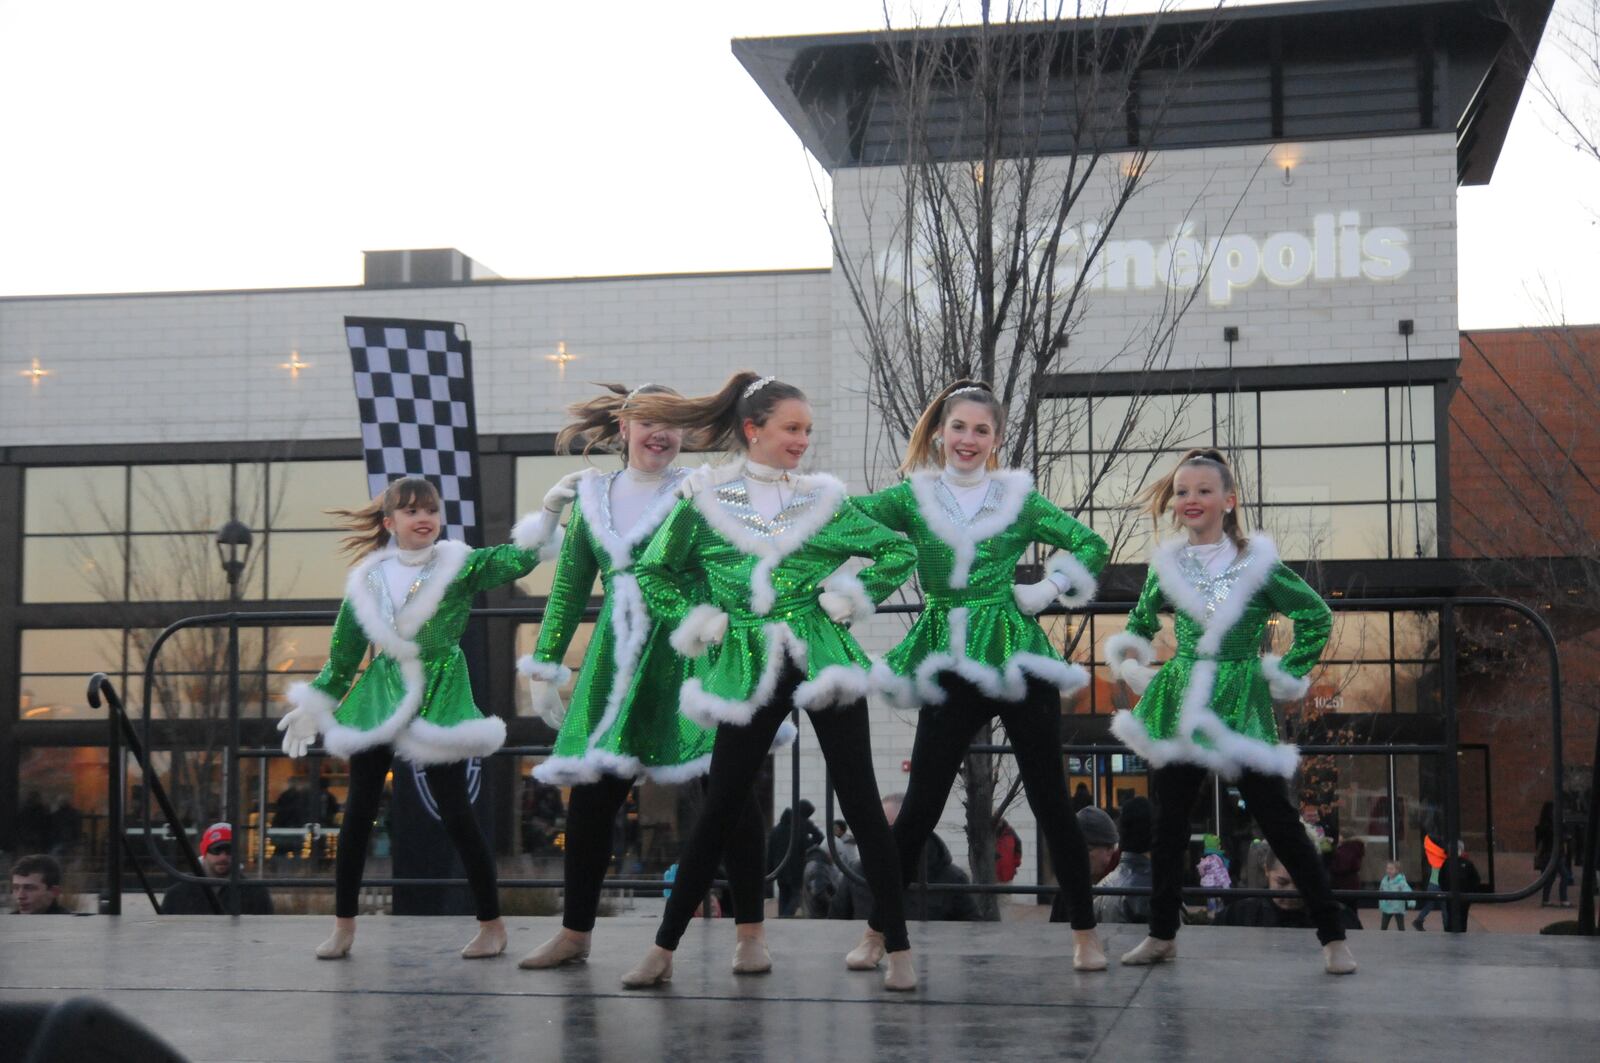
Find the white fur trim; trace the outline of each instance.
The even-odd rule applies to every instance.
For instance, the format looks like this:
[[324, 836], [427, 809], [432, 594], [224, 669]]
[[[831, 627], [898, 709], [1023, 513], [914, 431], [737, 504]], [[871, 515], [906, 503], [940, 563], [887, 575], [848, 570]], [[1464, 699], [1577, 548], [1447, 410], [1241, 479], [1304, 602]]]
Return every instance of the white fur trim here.
[[[614, 479], [621, 472], [607, 473], [591, 468], [578, 482], [577, 491], [590, 532], [610, 557], [614, 573], [630, 570], [633, 564], [633, 549], [652, 535], [680, 500], [680, 494], [674, 489], [662, 488], [631, 527], [619, 533], [599, 518], [601, 514], [610, 512], [609, 500], [601, 498], [601, 492], [608, 492]], [[690, 475], [689, 470], [674, 466], [664, 474], [672, 478], [674, 488]]]
[[1270, 694], [1275, 701], [1297, 701], [1305, 697], [1310, 686], [1309, 677], [1296, 677], [1286, 672], [1282, 667], [1280, 655], [1265, 655], [1261, 661], [1261, 671], [1268, 682]]
[[1173, 605], [1184, 612], [1202, 628], [1203, 634], [1195, 648], [1201, 657], [1217, 652], [1223, 639], [1242, 616], [1254, 596], [1271, 576], [1278, 561], [1278, 553], [1272, 540], [1263, 533], [1251, 535], [1244, 554], [1245, 562], [1227, 598], [1218, 604], [1210, 619], [1206, 619], [1205, 604], [1199, 593], [1183, 575], [1178, 562], [1179, 553], [1186, 543], [1181, 536], [1162, 543], [1153, 554], [1151, 564], [1156, 571], [1162, 591]]
[[1151, 641], [1125, 630], [1107, 639], [1104, 648], [1105, 660], [1112, 675], [1123, 682], [1136, 693], [1142, 694], [1157, 671], [1154, 667], [1154, 649]]
[[798, 729], [792, 721], [786, 718], [780, 725], [769, 748], [769, 754], [774, 754], [790, 746], [796, 741], [798, 734]]
[[859, 623], [872, 617], [876, 611], [876, 606], [868, 594], [861, 580], [854, 574], [843, 572], [834, 572], [822, 585], [823, 591], [838, 594], [848, 599], [852, 606], [851, 621]]
[[911, 474], [909, 480], [920, 515], [929, 528], [954, 554], [954, 562], [949, 578], [950, 589], [967, 588], [978, 544], [1000, 533], [1015, 523], [1033, 486], [1033, 477], [1027, 471], [1007, 469], [991, 473], [991, 479], [1001, 484], [1003, 490], [995, 510], [982, 519], [967, 525], [960, 525], [952, 521], [933, 493], [939, 473], [926, 471]]
[[[1209, 707], [1218, 666], [1211, 660], [1198, 660], [1192, 670], [1180, 709], [1176, 733], [1173, 738], [1157, 740], [1151, 737], [1143, 724], [1130, 712], [1121, 709], [1114, 715], [1111, 725], [1112, 733], [1157, 769], [1172, 763], [1198, 764], [1228, 780], [1236, 779], [1245, 769], [1290, 779], [1298, 767], [1299, 754], [1296, 746], [1282, 743], [1267, 743], [1236, 733], [1220, 720]], [[1194, 740], [1197, 734], [1210, 741], [1210, 746], [1204, 746]]]
[[796, 477], [796, 495], [816, 492], [817, 499], [781, 532], [770, 536], [759, 535], [729, 513], [717, 499], [715, 488], [743, 477], [743, 462], [720, 467], [719, 477], [711, 487], [694, 495], [693, 502], [710, 527], [744, 553], [760, 558], [752, 574], [751, 609], [757, 616], [765, 616], [775, 604], [776, 593], [771, 581], [772, 572], [784, 558], [802, 546], [834, 516], [848, 496], [842, 481], [824, 473]]
[[526, 551], [538, 550], [540, 560], [547, 562], [556, 559], [566, 531], [558, 522], [558, 515], [543, 509], [536, 512], [523, 515], [512, 528], [510, 541], [516, 546]]
[[870, 690], [869, 673], [867, 669], [853, 665], [831, 665], [822, 669], [816, 677], [801, 683], [794, 692], [794, 705], [806, 710], [818, 710], [845, 707], [866, 698]]
[[804, 672], [808, 659], [808, 645], [800, 640], [785, 623], [768, 623], [763, 628], [767, 657], [760, 680], [749, 698], [742, 701], [726, 699], [706, 691], [698, 678], [687, 680], [681, 688], [679, 702], [680, 711], [691, 720], [706, 728], [726, 723], [742, 726], [748, 724], [757, 710], [770, 702], [776, 692], [777, 682], [787, 659]]
[[669, 645], [684, 658], [695, 658], [703, 655], [716, 638], [719, 618], [726, 619], [727, 614], [708, 602], [694, 606], [669, 636]]
[[[585, 755], [584, 760], [598, 775], [607, 775], [622, 779], [634, 779], [643, 774], [644, 770], [639, 758], [591, 748]], [[597, 727], [591, 739], [601, 733]]]
[[319, 732], [325, 734], [336, 725], [334, 714], [340, 704], [339, 700], [306, 682], [297, 682], [289, 688], [286, 696], [294, 711], [302, 712], [316, 722]]
[[642, 771], [651, 782], [663, 785], [680, 784], [703, 776], [709, 773], [711, 754], [707, 753], [690, 761], [675, 765], [655, 767], [645, 767]]
[[571, 678], [573, 671], [562, 663], [538, 661], [530, 654], [519, 658], [516, 665], [518, 672], [527, 677], [552, 683], [557, 686], [565, 685]]
[[424, 720], [412, 720], [408, 727], [397, 736], [395, 743], [396, 755], [421, 766], [449, 763], [492, 754], [504, 744], [506, 735], [505, 720], [494, 716], [488, 716], [444, 728]]
[[[614, 646], [613, 657], [614, 667], [611, 685], [601, 718], [589, 735], [588, 756], [601, 759], [595, 763], [601, 771], [621, 777], [637, 777], [640, 767], [636, 759], [619, 757], [597, 749], [598, 742], [615, 723], [620, 714], [622, 704], [630, 689], [652, 627], [637, 581], [631, 573], [622, 572], [613, 575], [609, 604]], [[632, 760], [631, 766], [623, 762]]]
[[1094, 576], [1078, 558], [1066, 551], [1058, 551], [1046, 561], [1045, 569], [1048, 574], [1061, 574], [1070, 580], [1070, 589], [1059, 596], [1059, 600], [1067, 607], [1073, 609], [1081, 608], [1093, 600], [1097, 592], [1097, 582]]
[[869, 675], [869, 682], [872, 690], [881, 696], [892, 708], [909, 711], [920, 707], [914, 679], [903, 677], [895, 673], [883, 659], [877, 658], [873, 662]]
[[600, 776], [598, 770], [584, 757], [550, 757], [533, 769], [532, 774], [536, 780], [549, 785], [562, 786], [573, 786], [596, 782]]

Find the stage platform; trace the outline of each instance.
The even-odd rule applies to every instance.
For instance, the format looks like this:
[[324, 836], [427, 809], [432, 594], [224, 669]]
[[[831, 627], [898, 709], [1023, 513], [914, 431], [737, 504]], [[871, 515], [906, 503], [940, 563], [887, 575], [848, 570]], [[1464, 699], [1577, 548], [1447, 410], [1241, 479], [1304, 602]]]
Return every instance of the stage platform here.
[[733, 928], [728, 921], [696, 922], [679, 950], [672, 984], [662, 991], [624, 992], [618, 979], [650, 942], [654, 921], [639, 914], [601, 920], [589, 964], [550, 972], [520, 972], [514, 962], [556, 929], [555, 918], [511, 918], [512, 949], [496, 961], [463, 962], [455, 953], [471, 933], [471, 919], [364, 917], [356, 949], [346, 961], [318, 962], [311, 954], [332, 923], [327, 917], [6, 917], [0, 933], [0, 999], [10, 1001], [95, 996], [138, 1018], [194, 1061], [559, 1060], [563, 1063], [654, 1061], [997, 1061], [1081, 1059], [1515, 1060], [1587, 1058], [1600, 1040], [1600, 940], [1516, 935], [1358, 932], [1351, 939], [1362, 971], [1346, 979], [1324, 975], [1311, 932], [1187, 927], [1178, 962], [1154, 968], [1120, 968], [1114, 958], [1142, 937], [1142, 927], [1102, 927], [1114, 966], [1104, 975], [1071, 971], [1069, 929], [1045, 923], [912, 924], [921, 988], [914, 994], [887, 994], [876, 974], [846, 972], [841, 958], [860, 936], [859, 923], [787, 920], [768, 923], [776, 970], [767, 976], [735, 977], [728, 970]]

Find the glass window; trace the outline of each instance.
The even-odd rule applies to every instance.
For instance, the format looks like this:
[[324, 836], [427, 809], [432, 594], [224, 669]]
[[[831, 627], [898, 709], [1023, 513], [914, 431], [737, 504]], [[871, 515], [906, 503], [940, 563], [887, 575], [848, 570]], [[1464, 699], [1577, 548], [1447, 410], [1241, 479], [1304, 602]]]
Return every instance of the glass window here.
[[80, 674], [86, 678], [97, 671], [118, 672], [122, 670], [123, 630], [113, 629], [29, 629], [21, 632], [20, 671], [24, 673], [57, 673]]
[[1214, 394], [1217, 445], [1231, 452], [1241, 447], [1254, 447], [1258, 442], [1257, 392], [1232, 391]]
[[36, 467], [26, 469], [24, 484], [24, 534], [70, 534], [79, 535], [123, 531], [127, 522], [125, 504], [125, 469], [121, 466], [87, 466], [70, 468]]
[[129, 599], [135, 601], [205, 601], [226, 599], [228, 585], [216, 551], [213, 532], [173, 535], [138, 535], [130, 537], [130, 564]]
[[1432, 444], [1407, 445], [1389, 447], [1389, 470], [1392, 499], [1433, 499], [1437, 497], [1436, 478], [1436, 451]]
[[267, 537], [269, 551], [267, 596], [276, 599], [313, 599], [342, 597], [351, 559], [339, 551], [343, 532], [289, 532], [273, 531]]
[[1268, 506], [1262, 510], [1262, 526], [1275, 541], [1281, 556], [1292, 559], [1315, 560], [1361, 559], [1388, 556], [1387, 506], [1382, 505], [1330, 505], [1326, 506]]
[[271, 526], [275, 529], [309, 530], [333, 528], [335, 519], [324, 511], [331, 507], [355, 507], [368, 499], [365, 463], [359, 460], [332, 461], [278, 462], [269, 466]]
[[119, 602], [125, 598], [125, 539], [111, 536], [30, 537], [24, 542], [23, 600], [29, 602]]
[[[594, 631], [594, 623], [584, 623], [579, 625], [562, 661], [574, 674], [560, 689], [563, 701], [569, 701]], [[518, 659], [532, 653], [537, 643], [539, 625], [533, 624], [518, 625], [516, 632], [516, 655]], [[529, 716], [533, 715], [529, 685], [527, 680], [519, 675], [516, 686], [516, 715]]]
[[137, 466], [132, 469], [131, 501], [131, 530], [138, 532], [199, 532], [214, 533], [229, 517], [232, 498], [232, 467], [224, 464]]
[[1383, 500], [1386, 496], [1383, 447], [1340, 447], [1324, 449], [1265, 450], [1261, 451], [1262, 471], [1262, 490], [1258, 497], [1264, 504]]
[[1261, 392], [1261, 441], [1263, 445], [1377, 442], [1385, 440], [1384, 390], [1380, 388], [1333, 388], [1304, 390]]
[[1436, 503], [1420, 502], [1392, 506], [1391, 526], [1393, 534], [1390, 556], [1399, 558], [1408, 557], [1436, 557], [1438, 553]]
[[1393, 441], [1430, 441], [1435, 439], [1434, 406], [1434, 388], [1430, 385], [1405, 388], [1389, 388], [1389, 439]]
[[1087, 449], [1089, 406], [1089, 400], [1084, 398], [1060, 398], [1043, 400], [1041, 415], [1041, 428], [1040, 437], [1050, 439], [1050, 445], [1070, 451], [1081, 451]]

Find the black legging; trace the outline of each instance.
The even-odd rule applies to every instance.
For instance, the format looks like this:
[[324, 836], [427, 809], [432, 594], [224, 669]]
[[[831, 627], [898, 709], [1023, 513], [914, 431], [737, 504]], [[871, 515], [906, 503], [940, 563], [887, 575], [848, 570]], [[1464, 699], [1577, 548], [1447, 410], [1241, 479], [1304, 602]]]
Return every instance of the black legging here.
[[1028, 801], [1049, 842], [1052, 863], [1061, 886], [1052, 905], [1051, 922], [1069, 921], [1076, 931], [1095, 927], [1088, 851], [1071, 806], [1060, 747], [1060, 698], [1055, 686], [1030, 678], [1023, 702], [1011, 702], [987, 698], [975, 686], [954, 673], [945, 672], [938, 677], [948, 696], [943, 704], [925, 706], [919, 713], [906, 795], [893, 827], [904, 882], [916, 882], [918, 864], [925, 844], [940, 819], [954, 781], [977, 729], [997, 715], [1006, 729]]
[[[1345, 939], [1341, 905], [1334, 897], [1323, 865], [1288, 797], [1284, 779], [1247, 770], [1234, 782], [1267, 842], [1302, 895], [1321, 944]], [[1209, 772], [1200, 766], [1180, 764], [1159, 768], [1151, 774], [1156, 816], [1152, 856], [1151, 937], [1168, 941], [1175, 938], [1179, 926], [1183, 884], [1190, 840], [1190, 813]]]
[[[383, 793], [384, 783], [394, 757], [393, 747], [385, 745], [358, 752], [349, 758], [349, 786], [336, 859], [336, 917], [353, 918], [358, 915], [360, 889], [371, 831]], [[500, 917], [494, 859], [479, 828], [468, 793], [465, 760], [424, 768], [425, 775], [442, 823], [463, 864], [473, 896], [478, 920], [489, 921]]]
[[[562, 926], [575, 932], [589, 933], [595, 924], [600, 895], [611, 859], [615, 818], [633, 785], [633, 781], [607, 776], [595, 782], [573, 786], [567, 812], [564, 875], [565, 900]], [[737, 924], [763, 922], [763, 880], [764, 832], [761, 809], [752, 788], [723, 855]]]
[[[733, 839], [755, 779], [780, 725], [791, 711], [793, 694], [805, 675], [787, 663], [769, 703], [757, 710], [748, 725], [719, 725], [713, 749], [705, 809], [683, 849], [678, 873], [656, 939], [657, 946], [674, 951], [711, 882], [718, 858]], [[883, 813], [871, 759], [869, 723], [865, 699], [808, 712], [845, 818], [851, 824], [889, 952], [909, 949], [892, 835]]]

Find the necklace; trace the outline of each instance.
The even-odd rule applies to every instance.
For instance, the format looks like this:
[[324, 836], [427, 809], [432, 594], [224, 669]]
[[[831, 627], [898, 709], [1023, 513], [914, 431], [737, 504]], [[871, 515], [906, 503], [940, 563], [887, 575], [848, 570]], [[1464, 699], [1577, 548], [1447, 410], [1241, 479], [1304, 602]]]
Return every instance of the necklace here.
[[745, 476], [754, 482], [766, 484], [775, 484], [789, 482], [790, 478], [788, 470], [781, 469], [746, 459], [744, 467]]
[[395, 560], [402, 565], [409, 567], [420, 567], [429, 562], [434, 554], [435, 544], [430, 544], [423, 548], [416, 550], [397, 549]]
[[961, 473], [948, 464], [941, 473], [941, 477], [947, 485], [958, 488], [969, 489], [980, 486], [989, 478], [987, 469], [980, 468], [972, 473]]

